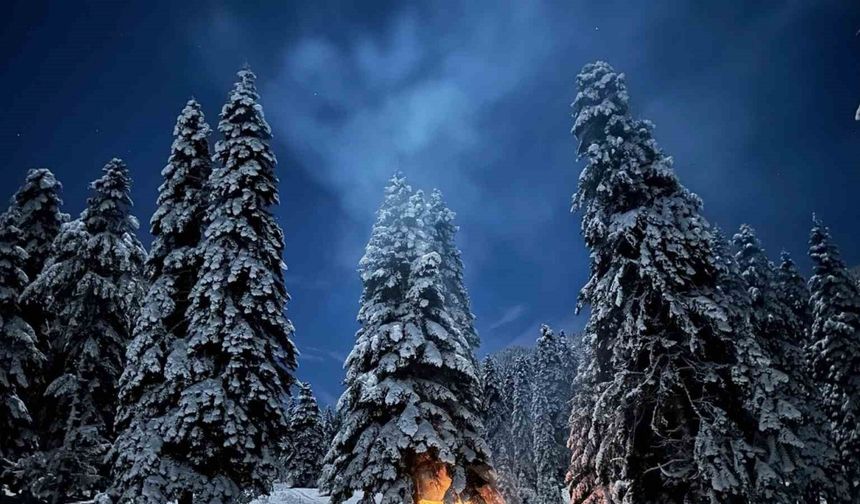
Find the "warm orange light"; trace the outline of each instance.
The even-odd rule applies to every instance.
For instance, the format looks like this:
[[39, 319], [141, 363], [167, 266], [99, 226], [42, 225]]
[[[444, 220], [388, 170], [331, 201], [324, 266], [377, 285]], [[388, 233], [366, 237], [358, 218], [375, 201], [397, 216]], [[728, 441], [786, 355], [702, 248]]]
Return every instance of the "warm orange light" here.
[[[418, 459], [413, 475], [417, 498], [417, 504], [444, 504], [445, 495], [453, 482], [445, 465], [425, 456]], [[486, 504], [504, 504], [498, 491], [488, 485], [475, 489]], [[458, 498], [454, 504], [471, 504], [471, 501]]]
[[446, 467], [442, 464], [423, 456], [419, 460], [413, 476], [416, 487], [416, 493], [418, 497], [418, 504], [443, 504], [445, 494], [451, 485], [452, 481], [448, 474]]

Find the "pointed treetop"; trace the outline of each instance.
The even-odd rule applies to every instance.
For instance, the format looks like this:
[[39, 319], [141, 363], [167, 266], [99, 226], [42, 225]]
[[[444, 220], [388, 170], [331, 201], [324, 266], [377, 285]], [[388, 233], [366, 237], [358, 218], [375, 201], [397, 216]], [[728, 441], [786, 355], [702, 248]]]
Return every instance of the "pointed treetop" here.
[[792, 269], [796, 269], [796, 265], [790, 253], [784, 250], [780, 251], [780, 269], [784, 269], [787, 270]]
[[[746, 224], [742, 224], [733, 238], [733, 243], [738, 250], [736, 257], [740, 266], [745, 269], [742, 273], [748, 282], [757, 287], [764, 287], [755, 283], [768, 276], [771, 268], [770, 262], [765, 254], [761, 243], [757, 237], [753, 228]], [[750, 278], [750, 275], [756, 275], [755, 279]]]
[[[434, 224], [448, 224], [453, 226], [453, 222], [456, 217], [456, 213], [449, 208], [446, 204], [442, 192], [438, 188], [434, 188], [429, 198], [428, 203], [429, 207], [433, 214]], [[456, 226], [455, 225], [453, 231], [457, 231]]]
[[599, 61], [584, 66], [577, 78], [577, 83], [580, 90], [577, 95], [572, 105], [576, 119], [572, 131], [580, 140], [579, 154], [582, 154], [591, 142], [593, 133], [597, 133], [598, 128], [591, 127], [595, 120], [601, 118], [597, 121], [602, 127], [612, 115], [626, 115], [628, 111], [629, 97], [626, 86], [624, 74], [616, 73], [608, 63]]
[[408, 184], [404, 174], [402, 171], [397, 171], [393, 173], [386, 186], [385, 190], [386, 194], [390, 192], [396, 188], [408, 188], [411, 193], [411, 188]]
[[17, 192], [20, 193], [28, 188], [35, 187], [42, 189], [60, 189], [61, 185], [50, 170], [46, 168], [37, 168], [28, 170], [24, 186]]
[[[799, 289], [801, 291], [806, 291], [806, 281], [801, 274], [790, 254], [785, 251], [781, 251], [780, 258], [780, 263], [777, 272], [778, 278], [783, 289], [787, 287]], [[800, 294], [797, 302], [808, 303], [808, 291], [806, 295]]]
[[299, 389], [300, 396], [313, 396], [312, 389], [309, 383], [305, 381], [297, 381], [297, 385]]
[[44, 168], [28, 170], [25, 182], [16, 192], [11, 201], [11, 206], [17, 209], [16, 227], [21, 231], [21, 245], [29, 255], [25, 269], [31, 281], [41, 272], [51, 247], [51, 243], [58, 233], [61, 225], [68, 220], [69, 216], [61, 212], [60, 208], [63, 202], [60, 196], [63, 187], [51, 171]]
[[540, 327], [540, 336], [538, 339], [538, 344], [546, 343], [547, 342], [551, 342], [555, 339], [555, 335], [552, 329], [546, 324], [542, 324]]
[[113, 158], [103, 168], [103, 176], [91, 183], [90, 187], [95, 193], [87, 199], [87, 207], [81, 217], [90, 233], [97, 233], [107, 231], [119, 234], [126, 233], [133, 233], [138, 227], [137, 221], [130, 213], [130, 209], [133, 203], [130, 194], [130, 188], [131, 182], [128, 169], [125, 163], [119, 158]]
[[[24, 184], [19, 188], [11, 199], [11, 203], [19, 208], [22, 213], [34, 214], [39, 212], [52, 211], [61, 217], [60, 222], [68, 216], [59, 212], [59, 207], [63, 202], [58, 195], [62, 189], [62, 185], [50, 170], [45, 168], [29, 169]], [[25, 222], [22, 224], [30, 224]]]
[[744, 223], [739, 226], [739, 230], [736, 235], [742, 236], [752, 241], [758, 241], [755, 235], [754, 229], [748, 224]]
[[[192, 133], [196, 133], [194, 139], [205, 138], [212, 130], [205, 121], [205, 117], [200, 104], [193, 98], [188, 100], [177, 118], [177, 121], [174, 127], [173, 136], [178, 137]], [[174, 141], [174, 148], [177, 146]]]
[[391, 217], [390, 213], [392, 208], [409, 200], [412, 194], [412, 188], [407, 182], [402, 172], [396, 172], [389, 180], [384, 190], [384, 202], [377, 212], [378, 221], [377, 224], [381, 221]]
[[252, 70], [247, 61], [237, 73], [239, 80], [236, 82], [235, 87], [236, 91], [245, 91], [256, 94], [256, 75]]
[[820, 268], [831, 269], [845, 269], [846, 265], [840, 256], [840, 252], [833, 241], [828, 227], [815, 215], [813, 215], [813, 226], [811, 230], [809, 243], [810, 247], [809, 252], [810, 256], [816, 264], [816, 271]]
[[[271, 129], [264, 116], [262, 108], [257, 102], [260, 97], [255, 86], [256, 76], [250, 69], [244, 69], [237, 72], [238, 79], [235, 83], [233, 89], [229, 94], [229, 98], [222, 108], [218, 129], [225, 138], [217, 144], [227, 146], [232, 141], [246, 137], [251, 137], [267, 140], [272, 138]], [[216, 154], [222, 163], [226, 163], [227, 157], [232, 154], [231, 149], [220, 148], [216, 147]], [[257, 146], [248, 152], [236, 153], [240, 158], [258, 155], [261, 147]]]

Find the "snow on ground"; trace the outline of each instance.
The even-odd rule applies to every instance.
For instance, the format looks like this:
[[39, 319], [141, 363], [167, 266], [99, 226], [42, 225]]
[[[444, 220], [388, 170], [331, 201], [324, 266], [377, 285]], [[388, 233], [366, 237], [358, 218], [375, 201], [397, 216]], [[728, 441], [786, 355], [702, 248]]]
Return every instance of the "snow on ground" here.
[[[249, 504], [329, 504], [329, 498], [320, 494], [318, 489], [314, 488], [288, 488], [282, 484], [276, 484], [272, 493], [268, 496], [261, 497], [254, 500]], [[361, 492], [358, 492], [345, 502], [345, 504], [357, 504], [362, 495]]]

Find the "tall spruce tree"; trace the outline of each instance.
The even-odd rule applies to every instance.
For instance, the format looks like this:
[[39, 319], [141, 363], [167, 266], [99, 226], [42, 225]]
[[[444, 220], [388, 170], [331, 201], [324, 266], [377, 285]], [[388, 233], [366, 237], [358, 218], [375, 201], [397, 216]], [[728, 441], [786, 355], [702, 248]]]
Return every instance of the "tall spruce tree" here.
[[499, 372], [493, 358], [488, 356], [483, 361], [481, 366], [482, 402], [482, 418], [485, 431], [485, 438], [489, 445], [493, 460], [493, 466], [497, 473], [497, 483], [504, 500], [509, 504], [519, 504], [520, 500], [516, 482], [516, 474], [514, 468], [517, 464], [511, 445], [511, 417], [510, 402], [508, 396], [511, 391], [506, 385], [505, 375]]
[[470, 344], [448, 309], [441, 254], [436, 248], [422, 192], [413, 193], [402, 176], [396, 175], [391, 179], [359, 269], [364, 286], [358, 318], [360, 324], [356, 344], [346, 361], [346, 389], [338, 404], [343, 423], [326, 458], [320, 484], [336, 504], [346, 501], [354, 491], [364, 491], [363, 503], [372, 503], [375, 495], [380, 495], [382, 504], [398, 504], [416, 499], [425, 470], [446, 472], [453, 481], [446, 495], [482, 502], [483, 498], [474, 492], [491, 482], [488, 447], [481, 436], [479, 382]]
[[[324, 442], [324, 446], [327, 447], [331, 446], [339, 428], [340, 424], [340, 418], [330, 406], [326, 406], [322, 415], [322, 423]], [[325, 451], [322, 456], [325, 457]]]
[[293, 487], [314, 487], [320, 475], [322, 463], [326, 448], [322, 421], [319, 407], [309, 384], [301, 382], [299, 386], [299, 393], [291, 412], [289, 434], [291, 446], [291, 450], [286, 460], [286, 479], [288, 484]]
[[144, 287], [142, 272], [145, 252], [136, 237], [137, 221], [131, 214], [130, 180], [127, 168], [121, 160], [113, 159], [103, 168], [103, 176], [91, 184], [93, 192], [78, 220], [64, 225], [53, 245], [51, 254], [42, 273], [28, 288], [24, 295], [43, 304], [53, 320], [51, 336], [62, 373], [49, 384], [45, 392], [53, 406], [48, 416], [50, 422], [43, 440], [43, 453], [31, 457], [19, 466], [19, 477], [28, 483], [30, 492], [51, 502], [91, 497], [107, 483], [107, 469], [103, 460], [114, 434], [115, 399], [118, 380], [123, 368], [125, 348]]
[[860, 490], [860, 466], [856, 463], [860, 455], [860, 375], [857, 371], [860, 367], [860, 293], [827, 229], [821, 221], [816, 218], [811, 232], [809, 253], [813, 263], [813, 275], [809, 281], [811, 296], [812, 317], [810, 358], [813, 376], [821, 385], [825, 409], [833, 428], [835, 440], [854, 495]]
[[625, 79], [604, 62], [587, 65], [577, 79], [580, 90], [573, 105], [575, 120], [573, 131], [580, 141], [578, 151], [586, 160], [572, 208], [582, 213], [582, 233], [591, 252], [590, 278], [580, 294], [580, 307], [587, 303], [592, 307], [583, 342], [585, 355], [572, 416], [570, 443], [573, 456], [569, 478], [573, 503], [607, 502], [672, 503], [708, 502], [741, 503], [751, 500], [759, 470], [778, 472], [764, 458], [782, 448], [779, 443], [769, 449], [753, 444], [759, 437], [759, 420], [775, 417], [757, 398], [776, 375], [759, 349], [729, 289], [723, 289], [719, 281], [723, 268], [714, 249], [714, 233], [700, 214], [701, 201], [680, 184], [671, 167], [671, 159], [660, 151], [652, 136], [650, 123], [631, 118]]
[[37, 437], [33, 427], [32, 416], [25, 400], [44, 362], [44, 356], [37, 348], [35, 330], [24, 320], [19, 298], [28, 281], [25, 271], [28, 256], [22, 245], [22, 234], [15, 224], [21, 220], [14, 208], [0, 216], [0, 493], [8, 477], [3, 473], [22, 457], [31, 453], [37, 448]]
[[[561, 361], [563, 381], [566, 383], [568, 388], [565, 394], [564, 399], [565, 403], [569, 403], [572, 399], [579, 360], [578, 340], [568, 338], [565, 331], [561, 330], [558, 336], [558, 348]], [[569, 407], [560, 412], [563, 417], [562, 422], [565, 426], [569, 417]], [[567, 428], [565, 428], [565, 438], [567, 434]]]
[[[51, 251], [52, 242], [58, 234], [62, 225], [69, 220], [69, 216], [60, 211], [62, 186], [49, 169], [30, 169], [27, 174], [24, 184], [19, 188], [11, 199], [10, 209], [14, 217], [13, 225], [18, 228], [20, 235], [19, 243], [28, 255], [22, 269], [32, 283], [41, 272]], [[24, 393], [37, 433], [45, 429], [45, 411], [51, 407], [43, 401], [43, 394], [47, 382], [46, 378], [59, 376], [61, 363], [52, 358], [54, 350], [50, 336], [51, 317], [42, 304], [37, 302], [28, 303], [21, 301], [22, 317], [35, 329], [37, 347], [45, 357], [40, 375], [32, 377], [30, 385]]]
[[806, 279], [802, 275], [788, 252], [782, 251], [780, 257], [780, 263], [776, 272], [777, 295], [783, 303], [789, 306], [793, 314], [791, 321], [795, 326], [792, 330], [797, 333], [803, 334], [804, 344], [808, 343], [811, 323], [810, 294]]
[[203, 219], [209, 202], [206, 182], [211, 172], [208, 140], [210, 129], [197, 102], [190, 99], [177, 118], [170, 156], [162, 174], [164, 181], [159, 188], [158, 206], [150, 222], [153, 239], [145, 270], [149, 284], [126, 356], [127, 364], [120, 381], [117, 427], [118, 436], [111, 453], [114, 477], [111, 493], [116, 502], [140, 504], [156, 504], [179, 499], [202, 484], [186, 460], [185, 434], [177, 429], [177, 419], [184, 415], [179, 408], [180, 397], [193, 384], [187, 356], [189, 292], [199, 277], [202, 255], [198, 245], [202, 235]]
[[175, 405], [174, 427], [165, 441], [182, 449], [182, 464], [195, 473], [188, 478], [197, 482], [182, 499], [196, 503], [229, 503], [242, 501], [248, 496], [269, 491], [277, 475], [280, 457], [284, 456], [288, 417], [285, 407], [296, 364], [296, 351], [291, 338], [294, 329], [284, 313], [288, 297], [282, 272], [284, 236], [270, 210], [278, 202], [276, 160], [270, 146], [271, 132], [260, 105], [253, 72], [246, 68], [238, 72], [238, 79], [222, 111], [218, 129], [223, 137], [216, 145], [214, 159], [218, 162], [209, 179], [209, 203], [204, 220], [205, 228], [198, 247], [201, 265], [190, 295], [188, 335], [180, 350], [173, 352], [168, 368], [188, 374], [179, 379], [184, 386]]
[[565, 383], [558, 338], [548, 326], [542, 325], [540, 329], [541, 335], [537, 342], [535, 354], [535, 380], [532, 398], [533, 444], [537, 502], [541, 504], [559, 504], [561, 500], [561, 490], [566, 456], [563, 424], [558, 423], [562, 410], [567, 409], [568, 405], [565, 400], [570, 386]]
[[848, 495], [845, 477], [841, 473], [835, 448], [830, 440], [829, 429], [820, 414], [821, 405], [804, 362], [805, 328], [797, 317], [795, 300], [783, 298], [780, 294], [779, 281], [776, 268], [768, 259], [753, 229], [743, 224], [733, 238], [738, 265], [749, 295], [751, 324], [761, 347], [770, 357], [773, 367], [786, 377], [784, 385], [773, 384], [762, 401], [771, 403], [769, 408], [783, 413], [778, 417], [768, 419], [769, 424], [761, 430], [778, 432], [784, 448], [776, 454], [787, 459], [780, 464], [792, 468], [782, 479], [767, 479], [757, 489], [757, 502], [788, 502], [798, 495], [804, 495], [811, 502], [819, 502], [822, 498], [828, 502], [847, 502]]
[[511, 414], [512, 452], [517, 462], [516, 473], [516, 481], [520, 496], [523, 502], [528, 503], [534, 502], [536, 497], [536, 475], [534, 449], [534, 420], [532, 414], [532, 380], [533, 370], [530, 360], [525, 356], [520, 356], [514, 360], [513, 368], [512, 410]]
[[456, 247], [455, 238], [458, 228], [454, 223], [455, 213], [448, 208], [444, 201], [441, 191], [434, 189], [429, 199], [428, 217], [434, 231], [439, 253], [442, 260], [441, 273], [444, 280], [446, 300], [449, 312], [458, 324], [465, 337], [473, 348], [478, 348], [480, 341], [474, 326], [475, 318], [471, 310], [471, 303], [464, 282], [464, 267], [460, 250]]
[[[482, 402], [481, 410], [483, 422], [488, 442], [492, 436], [500, 431], [505, 419], [501, 378], [498, 373], [492, 358], [488, 356], [483, 360], [480, 368], [481, 372]], [[497, 455], [494, 450], [494, 460]], [[491, 447], [494, 444], [490, 442]]]

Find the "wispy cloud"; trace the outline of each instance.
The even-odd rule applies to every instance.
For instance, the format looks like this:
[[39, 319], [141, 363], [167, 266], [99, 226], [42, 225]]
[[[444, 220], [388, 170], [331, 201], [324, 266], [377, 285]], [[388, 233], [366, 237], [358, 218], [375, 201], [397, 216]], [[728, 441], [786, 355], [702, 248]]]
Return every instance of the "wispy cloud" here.
[[[526, 80], [533, 79], [550, 50], [552, 37], [537, 27], [552, 19], [540, 3], [512, 2], [505, 8], [487, 10], [468, 4], [462, 13], [433, 16], [407, 9], [394, 16], [384, 30], [355, 35], [345, 41], [315, 35], [297, 39], [284, 49], [280, 70], [263, 81], [267, 112], [275, 130], [295, 154], [309, 175], [331, 190], [352, 220], [351, 229], [367, 229], [381, 198], [384, 184], [396, 170], [404, 171], [412, 184], [420, 188], [445, 187], [447, 198], [457, 211], [469, 212], [490, 228], [503, 229], [508, 223], [498, 218], [501, 201], [481, 180], [502, 153], [497, 144], [500, 135], [494, 129], [507, 127], [489, 119], [495, 107]], [[343, 233], [335, 245], [343, 267], [353, 267], [368, 236], [353, 231]], [[540, 201], [529, 201], [521, 216], [540, 219]]]
[[284, 53], [282, 70], [268, 82], [265, 92], [272, 118], [291, 146], [318, 162], [305, 167], [314, 176], [337, 191], [346, 209], [363, 212], [378, 205], [382, 185], [397, 168], [405, 171], [420, 182], [454, 178], [462, 188], [478, 193], [468, 171], [480, 168], [471, 163], [460, 163], [470, 152], [483, 151], [490, 138], [482, 121], [484, 112], [530, 75], [549, 47], [549, 37], [534, 27], [534, 21], [544, 18], [537, 3], [515, 2], [506, 9], [494, 9], [479, 17], [464, 12], [459, 23], [446, 16], [444, 30], [439, 30], [432, 18], [419, 18], [418, 12], [402, 12], [382, 36], [358, 35], [344, 45], [323, 37], [307, 37], [292, 44]]
[[307, 346], [302, 346], [300, 360], [308, 360], [316, 362], [330, 361], [336, 363], [341, 363], [345, 360], [346, 356], [338, 352], [332, 350], [306, 345]]
[[511, 323], [519, 319], [526, 311], [526, 306], [522, 304], [518, 304], [508, 308], [500, 317], [489, 325], [489, 330], [495, 330]]

